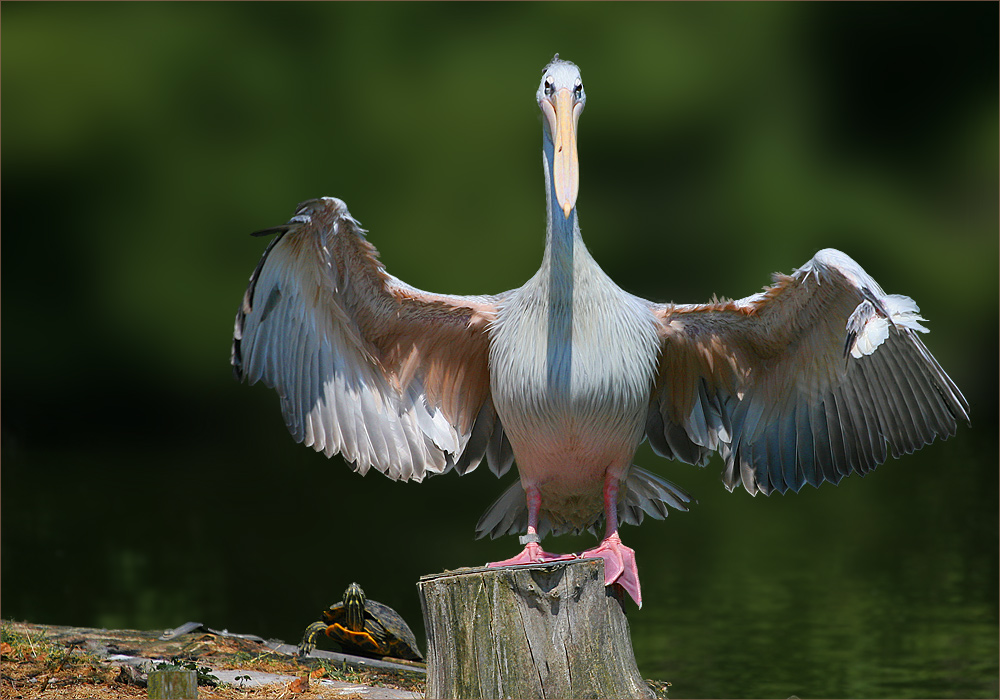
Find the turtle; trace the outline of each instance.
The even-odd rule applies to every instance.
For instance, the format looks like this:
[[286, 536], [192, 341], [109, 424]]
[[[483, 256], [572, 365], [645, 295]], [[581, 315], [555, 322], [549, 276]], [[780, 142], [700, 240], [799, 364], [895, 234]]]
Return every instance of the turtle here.
[[345, 652], [372, 657], [391, 657], [408, 660], [422, 661], [423, 656], [418, 647], [415, 635], [400, 615], [393, 609], [379, 602], [367, 599], [361, 587], [356, 583], [351, 583], [345, 591], [343, 599], [322, 612], [322, 620], [309, 624], [299, 645], [299, 656], [305, 656], [315, 648], [317, 635], [324, 633], [340, 645]]

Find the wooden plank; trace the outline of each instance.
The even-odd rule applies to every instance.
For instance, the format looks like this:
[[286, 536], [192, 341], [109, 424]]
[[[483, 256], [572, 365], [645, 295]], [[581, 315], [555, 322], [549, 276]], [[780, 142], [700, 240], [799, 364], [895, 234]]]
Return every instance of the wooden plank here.
[[617, 586], [605, 587], [602, 559], [587, 559], [501, 568], [469, 568], [421, 577], [418, 585], [428, 637], [428, 698], [649, 698], [656, 697], [637, 670], [625, 614], [623, 593]]

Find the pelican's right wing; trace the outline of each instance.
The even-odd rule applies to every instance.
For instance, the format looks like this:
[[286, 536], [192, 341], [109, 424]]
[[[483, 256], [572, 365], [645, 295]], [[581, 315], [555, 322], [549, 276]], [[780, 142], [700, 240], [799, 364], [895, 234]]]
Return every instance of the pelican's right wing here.
[[421, 481], [428, 473], [441, 473], [455, 466], [462, 472], [475, 468], [488, 451], [494, 471], [502, 471], [509, 456], [490, 397], [487, 328], [495, 312], [495, 298], [436, 295], [414, 289], [386, 273], [363, 230], [339, 198], [322, 198], [302, 203], [288, 224], [261, 232], [276, 234], [256, 267], [236, 318], [231, 359], [237, 379], [264, 383], [278, 391], [285, 420], [294, 438], [329, 456], [339, 453], [363, 474], [372, 466], [394, 479]]

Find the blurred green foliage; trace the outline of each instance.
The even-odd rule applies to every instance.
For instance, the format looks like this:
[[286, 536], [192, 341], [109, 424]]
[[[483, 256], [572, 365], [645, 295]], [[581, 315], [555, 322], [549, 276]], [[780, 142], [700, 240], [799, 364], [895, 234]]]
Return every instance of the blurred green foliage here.
[[541, 69], [556, 51], [581, 66], [590, 101], [580, 123], [581, 219], [587, 243], [606, 271], [628, 290], [661, 302], [745, 296], [828, 245], [848, 252], [891, 292], [911, 295], [931, 321], [928, 345], [970, 399], [975, 427], [860, 479], [787, 498], [753, 499], [718, 488], [718, 460], [703, 471], [657, 460], [643, 447], [636, 462], [668, 474], [700, 498], [695, 511], [625, 533], [639, 553], [648, 605], [631, 620], [643, 673], [673, 681], [671, 695], [996, 696], [997, 549], [998, 123], [996, 4], [505, 3], [6, 3], [2, 5], [3, 418], [3, 525], [4, 615], [60, 624], [166, 627], [191, 619], [292, 640], [353, 579], [420, 627], [413, 582], [424, 573], [510, 555], [515, 541], [471, 542], [475, 518], [504, 488], [488, 473], [433, 479], [419, 487], [357, 476], [288, 439], [273, 392], [232, 383], [227, 362], [233, 315], [264, 243], [245, 234], [286, 220], [300, 200], [323, 195], [341, 196], [370, 232], [391, 272], [417, 287], [452, 293], [492, 293], [518, 286], [535, 271], [541, 253], [544, 209], [538, 112], [533, 99]]

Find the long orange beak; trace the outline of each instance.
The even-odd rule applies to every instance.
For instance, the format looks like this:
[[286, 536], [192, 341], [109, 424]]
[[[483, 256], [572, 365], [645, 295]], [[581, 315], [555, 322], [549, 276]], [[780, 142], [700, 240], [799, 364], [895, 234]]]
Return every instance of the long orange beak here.
[[542, 99], [542, 110], [548, 122], [554, 142], [553, 184], [558, 203], [567, 219], [575, 205], [579, 188], [579, 167], [576, 132], [578, 119], [582, 106], [574, 104], [570, 89], [563, 88], [558, 91], [553, 99]]

